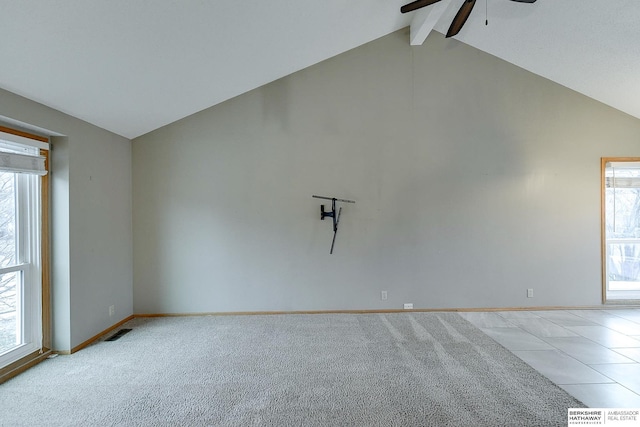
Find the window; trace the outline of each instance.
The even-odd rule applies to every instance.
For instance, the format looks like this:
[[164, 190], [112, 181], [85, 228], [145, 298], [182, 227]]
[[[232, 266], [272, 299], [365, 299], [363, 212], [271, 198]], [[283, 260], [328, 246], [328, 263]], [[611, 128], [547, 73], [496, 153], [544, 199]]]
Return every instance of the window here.
[[603, 289], [604, 302], [620, 302], [627, 303], [633, 300], [640, 300], [640, 158], [609, 159], [605, 158], [602, 160], [603, 212]]
[[[43, 190], [48, 182], [46, 178], [46, 169], [48, 144], [42, 141], [0, 131], [0, 377], [6, 374], [8, 367], [42, 351], [44, 338], [48, 333], [43, 325], [43, 309], [48, 315], [48, 304], [43, 304], [44, 291], [49, 289], [43, 283], [44, 269], [42, 245], [48, 243], [48, 239], [43, 237], [43, 223], [48, 217], [47, 200], [43, 200]], [[48, 329], [48, 321], [44, 324]]]

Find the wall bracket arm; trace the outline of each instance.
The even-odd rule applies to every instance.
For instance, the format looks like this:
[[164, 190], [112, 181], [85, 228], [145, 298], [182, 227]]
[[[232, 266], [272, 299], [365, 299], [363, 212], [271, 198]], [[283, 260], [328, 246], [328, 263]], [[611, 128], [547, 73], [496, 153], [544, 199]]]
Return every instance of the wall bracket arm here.
[[336, 202], [355, 203], [355, 201], [322, 196], [312, 195], [313, 198], [317, 198], [322, 199], [331, 200], [332, 204], [331, 211], [325, 211], [325, 206], [321, 204], [321, 220], [323, 220], [327, 217], [331, 217], [333, 221], [333, 229], [334, 233], [331, 247], [330, 254], [332, 254], [334, 249], [335, 241], [337, 233], [342, 207], [340, 207], [336, 214]]

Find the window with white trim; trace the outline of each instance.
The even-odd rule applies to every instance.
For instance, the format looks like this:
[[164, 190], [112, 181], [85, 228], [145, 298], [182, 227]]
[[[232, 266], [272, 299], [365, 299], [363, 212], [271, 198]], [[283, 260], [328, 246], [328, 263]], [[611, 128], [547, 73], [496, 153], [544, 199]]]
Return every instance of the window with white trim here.
[[45, 157], [40, 155], [40, 150], [48, 148], [48, 144], [13, 135], [0, 132], [0, 368], [15, 362], [42, 348], [43, 335], [42, 308], [42, 257], [41, 253], [42, 237], [42, 176], [46, 174]]
[[602, 162], [603, 186], [603, 268], [604, 302], [637, 303], [640, 299], [640, 158], [604, 158]]

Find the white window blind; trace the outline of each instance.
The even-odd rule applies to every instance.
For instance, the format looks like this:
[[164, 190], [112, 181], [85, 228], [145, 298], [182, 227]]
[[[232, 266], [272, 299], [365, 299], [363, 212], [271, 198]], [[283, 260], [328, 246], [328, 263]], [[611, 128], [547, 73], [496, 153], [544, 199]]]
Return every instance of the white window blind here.
[[0, 152], [0, 171], [19, 173], [27, 173], [39, 175], [46, 175], [47, 173], [45, 166], [45, 158], [40, 156], [16, 154], [17, 153]]
[[640, 188], [640, 162], [610, 162], [606, 164], [605, 175], [605, 188]]
[[33, 143], [37, 142], [25, 144], [26, 138], [20, 138], [20, 141], [16, 141], [17, 137], [0, 132], [0, 171], [8, 172], [33, 174], [42, 176], [47, 174], [44, 157], [39, 155], [39, 147]]

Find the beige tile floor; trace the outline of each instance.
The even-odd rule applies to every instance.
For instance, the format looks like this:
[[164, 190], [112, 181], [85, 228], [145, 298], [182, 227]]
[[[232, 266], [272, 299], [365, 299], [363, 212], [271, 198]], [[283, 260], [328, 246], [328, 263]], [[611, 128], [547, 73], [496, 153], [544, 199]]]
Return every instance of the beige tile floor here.
[[616, 308], [591, 310], [510, 311], [488, 312], [461, 312], [462, 316], [531, 366], [589, 407], [600, 408], [640, 408], [640, 308], [614, 309]]

